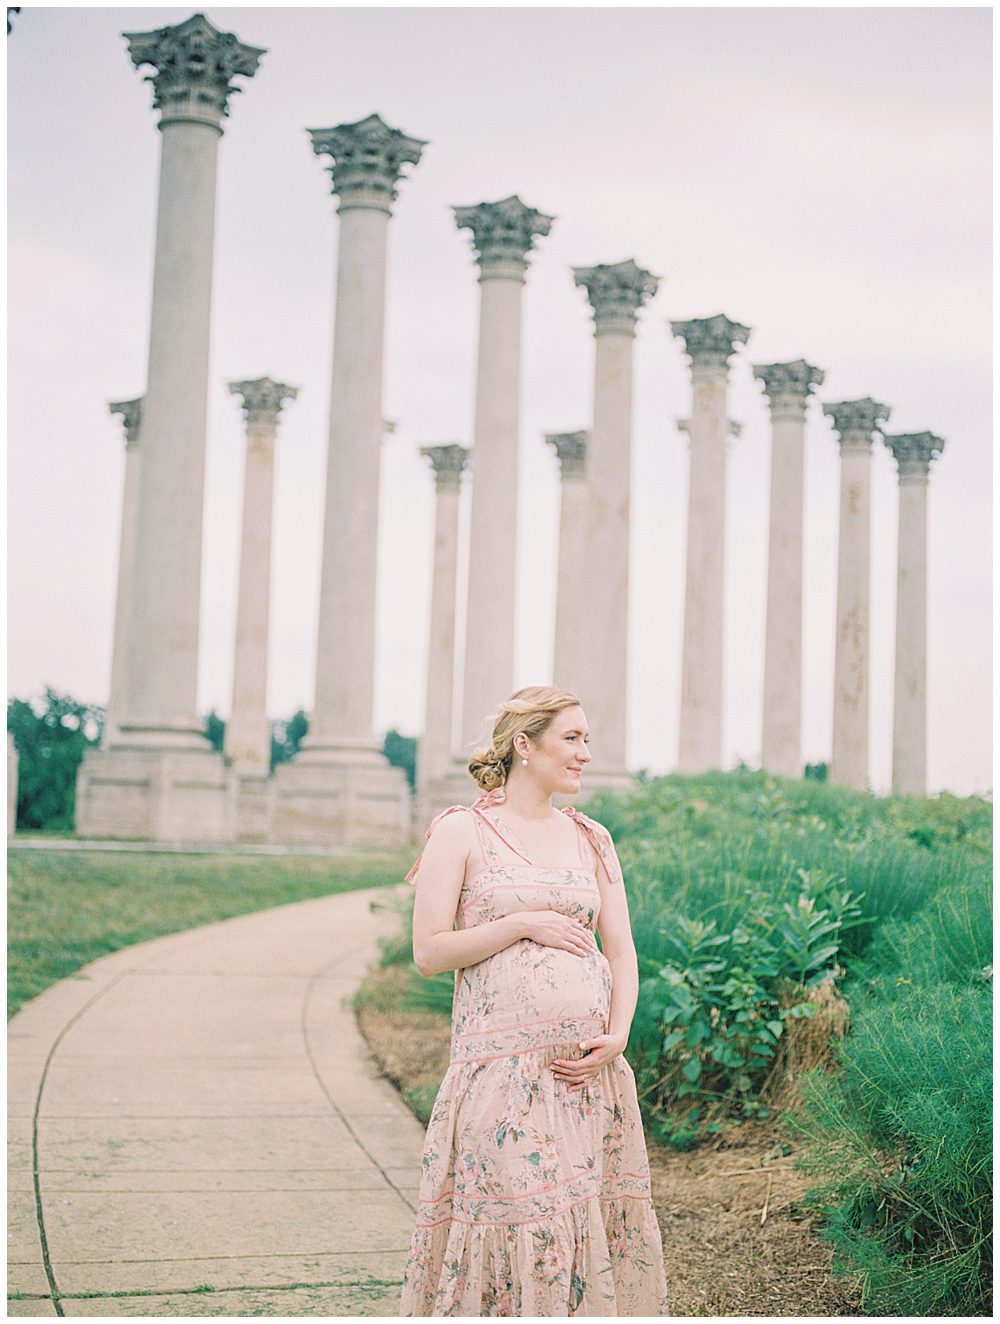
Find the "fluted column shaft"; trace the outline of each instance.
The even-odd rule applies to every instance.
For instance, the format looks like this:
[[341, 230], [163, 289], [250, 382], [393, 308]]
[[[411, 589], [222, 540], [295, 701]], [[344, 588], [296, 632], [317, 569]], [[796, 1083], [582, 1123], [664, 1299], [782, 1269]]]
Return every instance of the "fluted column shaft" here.
[[927, 475], [914, 474], [900, 480], [899, 493], [896, 648], [895, 653], [892, 763], [892, 789], [894, 794], [921, 795], [926, 794], [926, 650], [927, 538]]
[[424, 447], [421, 452], [431, 461], [435, 476], [435, 523], [428, 666], [424, 732], [418, 766], [418, 784], [422, 788], [448, 773], [452, 752], [452, 730], [454, 714], [455, 643], [455, 620], [461, 478], [467, 454], [463, 446]]
[[243, 775], [266, 776], [270, 768], [270, 727], [267, 715], [267, 695], [274, 459], [279, 410], [284, 399], [296, 397], [295, 389], [267, 378], [229, 384], [232, 393], [242, 396], [246, 418], [246, 455], [231, 715], [225, 731], [224, 752], [237, 771]]
[[885, 436], [884, 441], [897, 460], [899, 491], [898, 548], [892, 766], [892, 792], [898, 795], [927, 795], [926, 759], [927, 727], [926, 702], [927, 642], [927, 503], [929, 464], [943, 450], [944, 441], [930, 433]]
[[136, 549], [135, 582], [128, 718], [131, 724], [156, 728], [162, 726], [195, 736], [200, 733], [196, 710], [208, 367], [218, 128], [190, 121], [161, 124], [163, 132], [149, 358], [138, 501], [139, 540]]
[[382, 385], [388, 213], [364, 208], [341, 210], [330, 411], [325, 530], [321, 582], [313, 745], [327, 740], [337, 745], [372, 746], [379, 477], [382, 428]]
[[329, 423], [329, 442], [318, 632], [316, 692], [311, 729], [302, 749], [305, 757], [376, 757], [373, 722], [380, 444], [383, 431], [382, 395], [388, 225], [403, 164], [417, 164], [424, 143], [404, 136], [374, 115], [359, 123], [310, 132], [316, 154], [332, 156], [332, 191], [339, 196], [340, 229], [336, 281], [335, 320]]
[[508, 695], [513, 687], [520, 408], [522, 299], [530, 251], [536, 235], [548, 234], [552, 220], [513, 196], [500, 202], [453, 208], [457, 226], [470, 229], [479, 265], [480, 304], [474, 432], [471, 463], [472, 489], [460, 739], [463, 755], [483, 736], [483, 721]]
[[630, 507], [634, 339], [638, 310], [656, 291], [659, 280], [630, 260], [619, 264], [574, 269], [574, 282], [585, 288], [594, 311], [595, 357], [593, 421], [587, 452], [587, 513], [583, 579], [586, 593], [585, 641], [578, 665], [571, 667], [569, 679], [579, 675], [578, 692], [588, 717], [593, 763], [588, 773], [590, 784], [627, 777]]
[[880, 421], [888, 417], [889, 409], [870, 400], [824, 405], [824, 412], [832, 417], [838, 433], [841, 459], [832, 752], [829, 775], [831, 782], [863, 790], [868, 786], [869, 724], [869, 626], [870, 604], [871, 468], [872, 434]]
[[243, 45], [215, 28], [200, 14], [179, 25], [153, 32], [127, 34], [133, 63], [159, 66], [152, 78], [162, 134], [148, 373], [142, 420], [142, 462], [139, 470], [133, 602], [129, 632], [128, 725], [136, 742], [202, 747], [196, 707], [206, 421], [217, 154], [232, 74], [252, 75], [262, 51]]
[[270, 763], [270, 736], [267, 715], [267, 665], [274, 456], [276, 428], [272, 423], [248, 426], [234, 666], [232, 709], [225, 736], [224, 751], [238, 771], [266, 776]]
[[134, 567], [137, 535], [140, 454], [139, 447], [142, 403], [141, 399], [111, 403], [110, 411], [121, 415], [126, 439], [126, 452], [117, 584], [109, 697], [101, 743], [106, 748], [118, 742], [120, 722], [128, 707], [128, 691], [127, 672], [130, 654], [129, 633], [133, 596]]
[[801, 777], [803, 560], [804, 440], [808, 393], [823, 381], [823, 372], [802, 361], [755, 367], [755, 376], [763, 380], [769, 400], [772, 430], [767, 593], [765, 632], [764, 685], [761, 764], [765, 769], [791, 778]]
[[512, 690], [514, 663], [515, 601], [520, 393], [521, 281], [506, 278], [491, 278], [484, 272], [480, 280], [481, 295], [474, 433], [462, 717], [462, 745], [465, 749], [479, 738], [484, 719]]
[[722, 755], [723, 648], [725, 519], [728, 419], [728, 361], [738, 344], [747, 341], [749, 329], [722, 316], [671, 324], [674, 334], [683, 338], [692, 363], [692, 407], [689, 425], [690, 453], [678, 771], [693, 775], [720, 766]]
[[589, 495], [586, 470], [586, 449], [590, 434], [584, 432], [547, 435], [546, 440], [555, 449], [560, 465], [560, 506], [556, 602], [553, 657], [553, 685], [575, 693], [580, 693], [585, 651], [589, 645], [588, 619], [591, 610], [585, 568]]

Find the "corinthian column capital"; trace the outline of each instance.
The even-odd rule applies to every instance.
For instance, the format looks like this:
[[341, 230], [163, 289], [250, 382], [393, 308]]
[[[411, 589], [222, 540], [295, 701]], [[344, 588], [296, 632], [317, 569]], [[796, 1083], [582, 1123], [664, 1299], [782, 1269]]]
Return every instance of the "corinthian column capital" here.
[[746, 342], [750, 335], [751, 329], [720, 314], [711, 317], [669, 322], [674, 336], [684, 340], [686, 352], [691, 360], [694, 371], [726, 371], [729, 359], [735, 352], [737, 346]]
[[554, 218], [526, 205], [515, 195], [498, 202], [452, 207], [458, 229], [468, 228], [472, 233], [473, 245], [481, 270], [480, 280], [490, 278], [505, 278], [523, 281], [528, 263], [528, 254], [534, 246], [535, 237], [548, 235]]
[[930, 463], [940, 455], [946, 445], [943, 439], [930, 432], [925, 431], [920, 433], [883, 435], [882, 440], [897, 462], [899, 484], [909, 481], [927, 481]]
[[837, 433], [841, 454], [852, 452], [870, 452], [873, 434], [882, 430], [880, 425], [890, 417], [892, 408], [867, 397], [858, 400], [823, 404], [823, 412], [832, 419], [834, 429]]
[[804, 418], [808, 399], [815, 387], [822, 385], [826, 375], [822, 370], [801, 359], [796, 361], [753, 366], [753, 375], [763, 383], [764, 390], [768, 398], [772, 419], [787, 418], [799, 420]]
[[[743, 426], [739, 421], [727, 418], [726, 429], [727, 440], [737, 440], [742, 436]], [[687, 417], [677, 417], [675, 421], [678, 431], [690, 438], [691, 434], [691, 419]]]
[[284, 401], [297, 399], [298, 388], [274, 381], [268, 377], [229, 383], [229, 392], [242, 397], [242, 405], [248, 426], [261, 426], [275, 428]]
[[641, 268], [630, 259], [617, 264], [601, 264], [588, 268], [572, 268], [575, 284], [584, 288], [594, 311], [595, 335], [616, 334], [634, 336], [638, 309], [657, 292], [660, 278]]
[[332, 192], [340, 198], [339, 212], [352, 208], [368, 208], [391, 214], [391, 205], [397, 196], [396, 184], [403, 176], [403, 166], [419, 164], [426, 141], [408, 137], [400, 130], [389, 127], [377, 113], [362, 120], [325, 129], [308, 129], [315, 154], [333, 158], [329, 168], [332, 180]]
[[468, 459], [468, 449], [456, 443], [421, 447], [419, 452], [429, 460], [434, 472], [436, 492], [449, 488], [458, 488]]
[[140, 397], [135, 399], [109, 403], [109, 412], [113, 415], [120, 415], [126, 441], [126, 450], [134, 447], [138, 442], [144, 397]]
[[161, 112], [160, 125], [179, 120], [201, 122], [221, 130], [221, 120], [229, 114], [229, 96], [240, 91], [232, 82], [235, 76], [252, 77], [265, 50], [241, 43], [233, 33], [221, 32], [200, 12], [179, 24], [144, 32], [127, 32], [122, 34], [128, 43], [130, 56], [135, 66], [153, 65], [157, 72], [145, 78], [154, 88], [154, 107]]
[[573, 432], [553, 434], [545, 434], [545, 442], [553, 447], [559, 461], [562, 481], [584, 477], [586, 466], [586, 453], [590, 435], [588, 431]]

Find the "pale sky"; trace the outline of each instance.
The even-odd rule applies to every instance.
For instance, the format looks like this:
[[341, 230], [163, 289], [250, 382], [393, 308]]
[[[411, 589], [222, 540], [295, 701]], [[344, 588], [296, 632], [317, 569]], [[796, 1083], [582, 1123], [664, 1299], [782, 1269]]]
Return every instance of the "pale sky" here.
[[[327, 175], [304, 130], [358, 120], [373, 112], [429, 146], [400, 188], [390, 232], [384, 414], [399, 425], [383, 444], [375, 730], [422, 731], [432, 547], [433, 481], [420, 445], [471, 439], [479, 287], [467, 233], [456, 230], [449, 207], [517, 195], [557, 220], [534, 254], [524, 298], [517, 684], [550, 683], [559, 473], [541, 434], [590, 426], [594, 343], [588, 305], [569, 268], [632, 258], [662, 279], [641, 317], [635, 348], [629, 763], [663, 773], [676, 766], [688, 453], [674, 420], [690, 411], [690, 370], [668, 321], [724, 313], [754, 329], [732, 366], [730, 415], [744, 426], [729, 452], [723, 766], [760, 760], [770, 440], [767, 407], [750, 365], [803, 357], [827, 371], [820, 401], [871, 396], [892, 406], [889, 432], [933, 430], [947, 441], [929, 485], [928, 790], [980, 793], [991, 788], [990, 12], [988, 8], [209, 8], [208, 18], [268, 53], [232, 104], [220, 150], [207, 463], [199, 709], [229, 712], [244, 448], [241, 412], [225, 383], [267, 374], [301, 388], [278, 432], [268, 711], [279, 718], [313, 702], [337, 223]], [[107, 702], [124, 464], [123, 433], [106, 404], [145, 391], [159, 146], [150, 88], [130, 63], [121, 33], [181, 22], [194, 8], [23, 8], [7, 42], [9, 231], [8, 696], [33, 697], [47, 684], [90, 702]], [[830, 757], [839, 462], [831, 425], [812, 404], [806, 439], [803, 759]], [[870, 777], [876, 791], [890, 787], [897, 516], [896, 464], [879, 442], [873, 460]]]

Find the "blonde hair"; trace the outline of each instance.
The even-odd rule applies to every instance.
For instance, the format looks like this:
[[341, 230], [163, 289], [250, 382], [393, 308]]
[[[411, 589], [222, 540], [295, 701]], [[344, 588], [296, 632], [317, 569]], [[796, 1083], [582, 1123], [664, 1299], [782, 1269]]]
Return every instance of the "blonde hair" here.
[[579, 705], [580, 699], [571, 692], [552, 687], [533, 686], [519, 689], [504, 702], [494, 716], [491, 743], [487, 746], [475, 749], [468, 765], [468, 771], [485, 792], [503, 785], [508, 777], [514, 753], [513, 742], [518, 734], [523, 733], [533, 740], [539, 739], [558, 713], [567, 707]]

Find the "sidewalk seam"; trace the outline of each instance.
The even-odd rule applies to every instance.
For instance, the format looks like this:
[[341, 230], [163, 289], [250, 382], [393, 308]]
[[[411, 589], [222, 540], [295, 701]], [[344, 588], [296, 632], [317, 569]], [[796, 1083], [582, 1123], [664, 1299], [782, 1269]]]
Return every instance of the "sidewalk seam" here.
[[122, 971], [98, 990], [82, 1006], [78, 1008], [62, 1027], [48, 1050], [38, 1084], [32, 1119], [32, 1171], [36, 1218], [41, 1247], [43, 1266], [50, 1286], [53, 1308], [58, 1316], [65, 1316], [60, 1304], [60, 1296], [49, 1254], [40, 1186], [39, 1154], [38, 1149], [38, 1130], [41, 1102], [50, 1065], [57, 1049], [67, 1032], [92, 1006], [123, 978], [130, 971]]
[[[300, 1022], [306, 1053], [317, 1082], [334, 1111], [361, 1150], [368, 1158], [389, 1186], [399, 1197], [407, 1208], [415, 1215], [417, 1211], [416, 1206], [390, 1177], [383, 1166], [378, 1161], [360, 1138], [348, 1118], [341, 1110], [330, 1094], [316, 1064], [309, 1038], [307, 1014], [314, 987], [322, 976], [322, 972], [337, 961], [343, 960], [343, 954], [339, 954], [319, 970], [310, 978], [303, 1001]], [[370, 1057], [366, 1044], [364, 1052]]]

